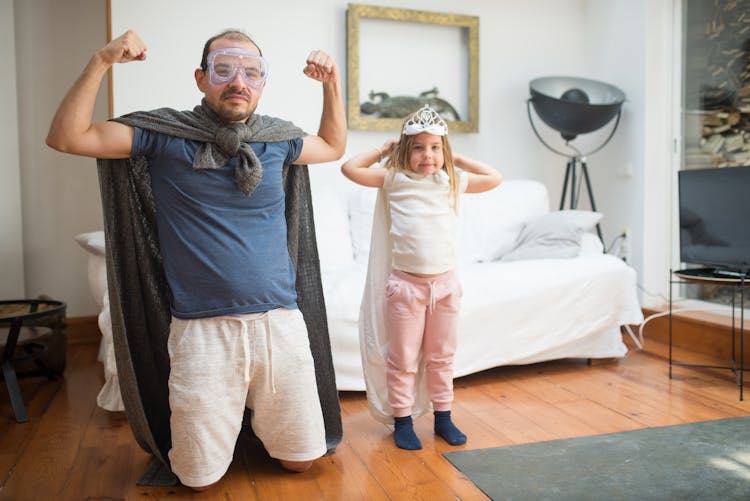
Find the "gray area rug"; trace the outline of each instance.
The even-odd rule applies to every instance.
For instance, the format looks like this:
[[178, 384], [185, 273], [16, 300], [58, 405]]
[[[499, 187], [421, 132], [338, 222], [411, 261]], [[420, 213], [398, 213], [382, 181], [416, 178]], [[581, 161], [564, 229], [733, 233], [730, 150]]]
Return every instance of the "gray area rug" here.
[[632, 500], [750, 500], [750, 417], [742, 417], [544, 442], [476, 450], [445, 453], [447, 459], [493, 500], [609, 500], [613, 499]]

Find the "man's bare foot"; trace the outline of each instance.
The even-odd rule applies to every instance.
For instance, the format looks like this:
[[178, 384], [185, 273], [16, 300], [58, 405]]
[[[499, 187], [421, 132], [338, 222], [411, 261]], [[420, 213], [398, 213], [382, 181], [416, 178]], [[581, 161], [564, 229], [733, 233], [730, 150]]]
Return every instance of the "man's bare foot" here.
[[278, 460], [283, 468], [289, 471], [297, 473], [301, 473], [305, 472], [310, 469], [314, 461], [294, 461]]
[[199, 492], [207, 490], [217, 483], [216, 482], [205, 486], [193, 487], [189, 487], [194, 491]]

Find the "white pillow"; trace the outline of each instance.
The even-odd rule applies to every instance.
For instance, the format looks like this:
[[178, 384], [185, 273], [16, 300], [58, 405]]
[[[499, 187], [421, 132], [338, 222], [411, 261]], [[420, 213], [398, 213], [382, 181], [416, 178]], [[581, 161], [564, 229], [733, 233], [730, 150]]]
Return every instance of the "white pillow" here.
[[100, 230], [101, 231], [96, 231], [84, 233], [77, 235], [74, 238], [77, 243], [86, 250], [91, 253], [98, 256], [105, 256], [105, 242], [104, 231]]
[[596, 233], [588, 232], [584, 232], [582, 236], [581, 243], [580, 251], [579, 255], [601, 254], [604, 253], [604, 247], [602, 242]]
[[602, 217], [602, 213], [579, 210], [563, 210], [550, 213], [536, 219], [524, 227], [517, 240], [513, 249], [502, 257], [500, 261], [511, 261], [527, 259], [538, 259], [571, 258], [579, 255], [583, 232], [591, 231]]
[[461, 263], [486, 262], [496, 260], [513, 248], [516, 239], [524, 224], [548, 212], [549, 202], [547, 189], [541, 182], [530, 180], [507, 180], [495, 189], [477, 194], [462, 194], [460, 198], [459, 213], [460, 236], [459, 249]]
[[603, 214], [596, 212], [584, 210], [560, 210], [549, 213], [548, 217], [553, 220], [564, 220], [572, 222], [575, 226], [585, 232], [592, 231], [602, 218]]

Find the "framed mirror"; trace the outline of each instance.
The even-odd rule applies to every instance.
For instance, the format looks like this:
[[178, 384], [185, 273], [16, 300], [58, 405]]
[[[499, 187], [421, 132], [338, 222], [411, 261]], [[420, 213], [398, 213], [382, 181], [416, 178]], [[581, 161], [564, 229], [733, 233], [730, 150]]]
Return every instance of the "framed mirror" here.
[[400, 130], [404, 117], [427, 103], [447, 122], [451, 132], [478, 132], [479, 87], [478, 64], [479, 17], [355, 4], [349, 4], [347, 14], [347, 102], [348, 128], [356, 130]]

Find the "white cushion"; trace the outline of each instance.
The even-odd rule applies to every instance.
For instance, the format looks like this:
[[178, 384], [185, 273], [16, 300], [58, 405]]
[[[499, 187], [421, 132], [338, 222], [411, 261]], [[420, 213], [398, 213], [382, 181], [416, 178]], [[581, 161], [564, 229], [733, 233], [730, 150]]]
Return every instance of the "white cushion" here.
[[74, 238], [79, 245], [89, 252], [97, 256], [105, 256], [105, 241], [104, 232], [100, 230], [101, 231], [96, 231], [84, 233], [77, 235]]
[[504, 261], [513, 261], [527, 259], [550, 259], [571, 258], [579, 255], [583, 233], [591, 230], [601, 218], [602, 214], [596, 212], [576, 210], [563, 210], [549, 213], [534, 220], [524, 226], [513, 248], [500, 259]]
[[589, 232], [585, 232], [582, 236], [581, 243], [581, 247], [579, 255], [602, 254], [604, 251], [604, 247], [602, 242], [599, 238], [597, 234]]
[[461, 263], [486, 262], [498, 259], [513, 247], [517, 237], [526, 222], [535, 219], [549, 211], [549, 202], [547, 189], [541, 182], [530, 180], [507, 180], [495, 189], [477, 194], [462, 194], [459, 209], [459, 219], [460, 233], [459, 254]]

